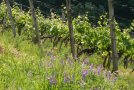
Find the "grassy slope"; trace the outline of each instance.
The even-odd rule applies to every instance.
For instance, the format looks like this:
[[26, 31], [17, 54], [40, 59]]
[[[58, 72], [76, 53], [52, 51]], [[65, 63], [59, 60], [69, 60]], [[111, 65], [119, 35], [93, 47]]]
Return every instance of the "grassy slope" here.
[[[13, 38], [11, 33], [5, 31], [4, 35], [0, 35], [0, 46], [1, 50], [0, 55], [0, 90], [5, 90], [7, 89], [12, 90], [16, 90], [20, 89], [25, 90], [68, 90], [84, 90], [88, 89], [89, 90], [90, 88], [96, 90], [133, 90], [134, 86], [134, 73], [129, 73], [131, 69], [125, 70], [121, 67], [119, 77], [117, 77], [117, 78], [110, 74], [110, 80], [108, 74], [109, 72], [102, 70], [102, 69], [99, 65], [102, 61], [100, 57], [96, 55], [94, 55], [89, 58], [84, 59], [82, 56], [80, 60], [76, 62], [73, 62], [75, 61], [71, 59], [69, 52], [69, 48], [63, 48], [60, 52], [56, 49], [52, 49], [52, 42], [48, 41], [41, 45], [43, 50], [39, 50], [38, 46], [32, 44], [30, 41], [22, 40], [22, 37], [19, 37]], [[95, 63], [94, 64], [92, 68], [94, 69], [91, 69], [91, 63]]]

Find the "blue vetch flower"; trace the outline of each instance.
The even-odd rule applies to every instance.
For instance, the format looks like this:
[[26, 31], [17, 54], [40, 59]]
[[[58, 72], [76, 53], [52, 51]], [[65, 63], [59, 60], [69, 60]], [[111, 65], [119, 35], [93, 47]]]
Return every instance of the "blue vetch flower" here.
[[98, 69], [98, 75], [100, 75], [101, 71], [101, 66], [99, 66]]
[[54, 85], [58, 84], [57, 83], [57, 82], [56, 78], [52, 77], [48, 78], [48, 79], [51, 86]]
[[114, 84], [117, 80], [117, 77], [114, 77], [113, 82]]
[[92, 71], [93, 65], [92, 63], [90, 66], [90, 71]]
[[84, 70], [83, 72], [82, 70], [82, 79], [85, 80], [85, 79], [88, 74], [88, 70]]
[[109, 70], [106, 75], [107, 79], [110, 80], [111, 74], [111, 72]]

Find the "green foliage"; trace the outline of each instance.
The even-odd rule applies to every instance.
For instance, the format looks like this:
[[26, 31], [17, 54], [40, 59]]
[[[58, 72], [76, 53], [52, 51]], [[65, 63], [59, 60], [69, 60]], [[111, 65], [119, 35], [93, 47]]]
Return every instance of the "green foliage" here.
[[[73, 19], [73, 23], [75, 36], [76, 45], [81, 44], [85, 47], [89, 48], [93, 47], [98, 48], [98, 51], [105, 52], [102, 54], [106, 55], [107, 54], [106, 50], [109, 46], [111, 42], [110, 37], [110, 28], [108, 23], [107, 14], [100, 16], [100, 20], [98, 22], [98, 26], [96, 27], [92, 27], [87, 16], [78, 16], [78, 17]], [[67, 22], [64, 21], [64, 22], [57, 16], [52, 16], [48, 18], [45, 18], [41, 13], [39, 9], [37, 9], [36, 11], [37, 21], [38, 19], [38, 24], [41, 36], [48, 36], [50, 35], [56, 37], [65, 38], [69, 33]], [[22, 11], [18, 8], [20, 7], [14, 6], [12, 9], [13, 16], [17, 27], [19, 32], [21, 29], [22, 34], [25, 39], [34, 37], [35, 30], [33, 29], [31, 16], [29, 10], [28, 12]], [[116, 23], [115, 25], [117, 44], [117, 50], [120, 51], [120, 50], [124, 52], [125, 55], [128, 55], [133, 56], [134, 51], [133, 48], [134, 50], [133, 44], [134, 46], [134, 41], [131, 37], [129, 33], [133, 31], [133, 26], [134, 28], [133, 22], [131, 26], [131, 27], [126, 30], [125, 29], [122, 33], [117, 22], [114, 23]], [[4, 4], [1, 4], [0, 10], [1, 9], [4, 11], [0, 13], [1, 18], [4, 17], [5, 12], [6, 8]], [[7, 25], [11, 25], [8, 23], [9, 21], [9, 19], [7, 18]]]
[[134, 31], [134, 19], [133, 22], [131, 24], [130, 28], [133, 33]]
[[6, 12], [5, 4], [3, 3], [1, 3], [0, 6], [0, 20], [3, 18]]

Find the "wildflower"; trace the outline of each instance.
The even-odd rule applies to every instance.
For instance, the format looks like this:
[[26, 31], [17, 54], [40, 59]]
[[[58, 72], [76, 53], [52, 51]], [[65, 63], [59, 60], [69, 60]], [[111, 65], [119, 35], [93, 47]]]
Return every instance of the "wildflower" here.
[[98, 70], [98, 75], [100, 75], [101, 71], [101, 67], [99, 65]]
[[66, 75], [64, 75], [64, 83], [70, 82], [70, 77]]
[[83, 72], [82, 70], [82, 79], [84, 80], [88, 74], [88, 70], [84, 70]]
[[92, 71], [93, 65], [92, 63], [90, 66], [90, 71]]
[[54, 85], [58, 84], [57, 83], [57, 80], [53, 77], [52, 77], [48, 78], [48, 79], [51, 86]]
[[113, 83], [115, 83], [117, 81], [117, 77], [114, 77], [113, 79]]
[[111, 72], [109, 70], [106, 75], [107, 79], [110, 80], [111, 74]]
[[72, 78], [72, 80], [75, 81], [75, 75], [73, 73]]

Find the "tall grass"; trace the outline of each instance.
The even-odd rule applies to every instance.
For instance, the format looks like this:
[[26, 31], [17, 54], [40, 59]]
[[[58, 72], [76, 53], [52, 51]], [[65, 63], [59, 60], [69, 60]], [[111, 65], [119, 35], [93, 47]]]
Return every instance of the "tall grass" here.
[[116, 77], [109, 71], [102, 70], [101, 62], [102, 62], [101, 58], [99, 56], [95, 55], [92, 56], [88, 58], [81, 58], [75, 62], [71, 57], [70, 53], [69, 52], [69, 47], [66, 47], [59, 51], [56, 49], [52, 49], [52, 45], [50, 41], [49, 40], [42, 44], [42, 50], [36, 45], [32, 44], [31, 41], [25, 40], [24, 41], [22, 36], [18, 36], [15, 38], [13, 38], [10, 32], [6, 32], [1, 36], [0, 37], [0, 43], [4, 50], [2, 54], [0, 56], [0, 90], [133, 90], [134, 87], [133, 82], [134, 79], [133, 76], [122, 76]]

